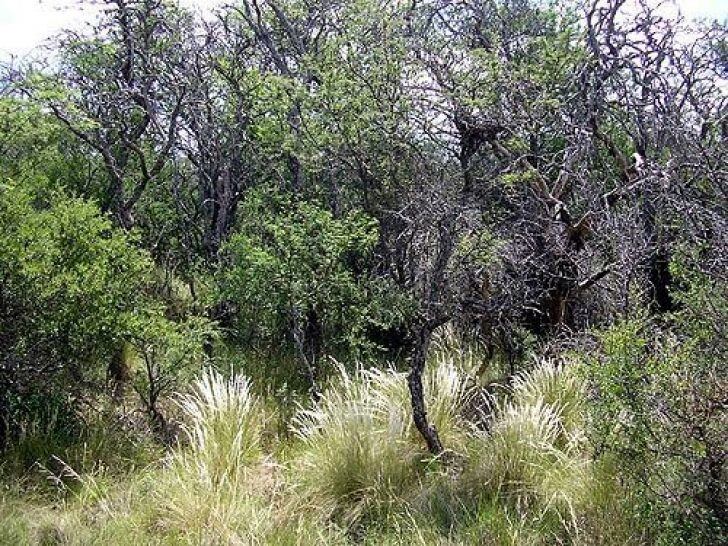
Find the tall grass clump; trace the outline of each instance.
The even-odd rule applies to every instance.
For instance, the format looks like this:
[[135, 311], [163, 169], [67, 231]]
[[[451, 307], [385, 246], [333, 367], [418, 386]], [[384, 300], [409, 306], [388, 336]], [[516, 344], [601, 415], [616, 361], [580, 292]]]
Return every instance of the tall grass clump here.
[[[177, 399], [185, 420], [182, 439], [162, 464], [151, 466], [109, 487], [93, 475], [76, 476], [79, 484], [63, 503], [53, 507], [40, 506], [30, 519], [18, 514], [19, 509], [9, 503], [5, 508], [0, 490], [0, 525], [8, 528], [0, 531], [0, 543], [7, 539], [8, 543], [121, 544], [345, 544], [343, 532], [334, 526], [319, 525], [317, 521], [286, 510], [284, 483], [279, 466], [266, 455], [263, 437], [268, 421], [261, 400], [251, 393], [249, 382], [242, 376], [225, 377], [209, 369], [193, 384], [191, 391]], [[29, 504], [20, 507], [27, 512], [33, 507]]]
[[179, 404], [188, 420], [182, 427], [189, 445], [178, 456], [183, 460], [194, 463], [200, 474], [214, 484], [233, 479], [242, 473], [248, 464], [260, 458], [262, 434], [265, 424], [264, 412], [260, 401], [252, 394], [249, 382], [244, 376], [234, 375], [227, 379], [213, 369], [207, 369], [194, 384], [192, 392], [179, 397]]
[[271, 521], [273, 507], [268, 497], [276, 487], [276, 468], [263, 460], [262, 435], [266, 420], [261, 402], [252, 394], [248, 380], [244, 377], [234, 375], [228, 379], [208, 368], [194, 384], [191, 393], [179, 397], [179, 404], [186, 418], [183, 429], [186, 442], [172, 454], [169, 468], [156, 488], [155, 497], [161, 512], [155, 524], [171, 535], [178, 534], [193, 542], [246, 543], [254, 537], [263, 536]]
[[[412, 423], [409, 393], [405, 374], [390, 370], [359, 370], [352, 375], [341, 369], [338, 380], [325, 391], [320, 401], [311, 409], [300, 411], [292, 424], [301, 444], [292, 464], [293, 482], [307, 501], [318, 508], [321, 516], [341, 523], [351, 528], [375, 519], [382, 521], [404, 509], [410, 496], [416, 493], [432, 460]], [[425, 379], [425, 391], [429, 417], [437, 428], [445, 445], [450, 447], [462, 445], [465, 431], [459, 417], [459, 409], [465, 397], [465, 378], [451, 362], [443, 359], [431, 366]]]
[[575, 365], [570, 365], [562, 361], [551, 359], [545, 359], [537, 362], [535, 367], [531, 371], [518, 373], [511, 382], [512, 399], [520, 406], [535, 405], [541, 402], [554, 409], [558, 414], [561, 435], [580, 435], [584, 430], [585, 402], [583, 379], [577, 372]]
[[[33, 398], [22, 411], [13, 415], [15, 429], [9, 443], [0, 455], [0, 479], [4, 478], [10, 481], [21, 480], [29, 486], [41, 485], [47, 482], [46, 477], [39, 469], [64, 470], [57, 464], [62, 461], [64, 466], [71, 467], [78, 473], [95, 473], [103, 470], [115, 475], [120, 476], [145, 466], [160, 456], [161, 450], [145, 434], [146, 428], [117, 408], [110, 407], [102, 397], [88, 399], [85, 405], [73, 404], [70, 399], [47, 395], [44, 402]], [[57, 493], [49, 488], [48, 493]]]
[[582, 411], [583, 384], [571, 368], [547, 360], [539, 363], [532, 371], [519, 375], [512, 384], [509, 398], [494, 403], [493, 414], [488, 431], [474, 431], [469, 448], [469, 461], [461, 479], [461, 486], [472, 502], [497, 499], [518, 514], [526, 514], [537, 520], [530, 523], [555, 534], [565, 533], [572, 538], [579, 533], [579, 509], [587, 500], [591, 477], [590, 459], [584, 440], [581, 415]]

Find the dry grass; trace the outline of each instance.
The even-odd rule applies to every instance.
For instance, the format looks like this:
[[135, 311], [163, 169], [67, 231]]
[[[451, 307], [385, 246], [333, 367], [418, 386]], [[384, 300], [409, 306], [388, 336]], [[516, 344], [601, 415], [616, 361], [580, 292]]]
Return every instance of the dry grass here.
[[[294, 428], [301, 442], [300, 450], [292, 463], [292, 480], [304, 498], [309, 499], [327, 517], [351, 526], [361, 521], [388, 517], [391, 513], [401, 511], [406, 505], [407, 498], [419, 489], [427, 468], [432, 462], [412, 422], [410, 414], [410, 397], [405, 375], [391, 370], [360, 370], [352, 376], [341, 368], [339, 381], [325, 392], [319, 404], [309, 410], [302, 410], [294, 420]], [[446, 445], [456, 448], [464, 444], [465, 428], [459, 417], [459, 409], [465, 398], [465, 379], [451, 361], [442, 360], [435, 366], [431, 366], [425, 378], [425, 394], [430, 419], [434, 423]]]

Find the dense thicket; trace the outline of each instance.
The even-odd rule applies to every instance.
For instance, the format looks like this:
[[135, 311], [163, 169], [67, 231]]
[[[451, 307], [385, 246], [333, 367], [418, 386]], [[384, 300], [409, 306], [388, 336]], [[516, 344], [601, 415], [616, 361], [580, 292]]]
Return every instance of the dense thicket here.
[[537, 353], [580, 361], [585, 371], [594, 457], [611, 460], [642, 493], [646, 509], [686, 541], [706, 544], [725, 536], [726, 273], [728, 269], [727, 28], [719, 23], [689, 23], [648, 2], [549, 3], [529, 0], [388, 2], [375, 0], [241, 0], [202, 18], [163, 0], [106, 0], [100, 18], [87, 34], [64, 33], [49, 48], [49, 58], [4, 66], [0, 94], [0, 449], [9, 450], [26, 436], [27, 423], [51, 402], [78, 417], [87, 403], [124, 407], [135, 390], [156, 440], [170, 443], [176, 430], [166, 396], [208, 364], [242, 362], [243, 369], [292, 413], [293, 398], [318, 400], [337, 360], [370, 363], [385, 359], [408, 371], [409, 412], [430, 453], [456, 465], [453, 449], [428, 416], [426, 369], [432, 339], [443, 333], [482, 350], [474, 381], [511, 383]]

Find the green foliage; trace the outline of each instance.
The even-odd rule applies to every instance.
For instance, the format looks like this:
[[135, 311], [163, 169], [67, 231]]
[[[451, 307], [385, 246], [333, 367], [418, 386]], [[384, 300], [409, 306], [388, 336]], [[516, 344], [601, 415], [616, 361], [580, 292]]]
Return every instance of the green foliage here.
[[[463, 105], [484, 112], [497, 109], [507, 98], [507, 93], [516, 90], [524, 96], [523, 107], [527, 110], [518, 113], [540, 123], [555, 115], [574, 83], [573, 74], [585, 60], [586, 53], [582, 46], [574, 39], [578, 32], [578, 23], [571, 6], [565, 6], [560, 14], [557, 7], [536, 3], [524, 2], [518, 5], [510, 5], [506, 3], [492, 3], [485, 9], [492, 10], [491, 19], [481, 30], [481, 42], [488, 46], [474, 47], [470, 44], [447, 44], [454, 48], [462, 47], [470, 62], [461, 64], [453, 73], [458, 90], [458, 98], [463, 101]], [[507, 17], [510, 21], [506, 29], [498, 24], [499, 17]]]
[[50, 456], [68, 457], [68, 447], [83, 437], [91, 447], [100, 437], [78, 409], [80, 401], [96, 398], [105, 382], [107, 370], [121, 347], [131, 340], [144, 368], [129, 371], [147, 409], [156, 411], [159, 398], [178, 386], [181, 379], [191, 377], [203, 360], [202, 345], [215, 334], [210, 321], [192, 316], [174, 323], [166, 318], [164, 307], [154, 303], [154, 295], [149, 293], [152, 266], [148, 254], [137, 247], [135, 238], [113, 227], [93, 204], [55, 192], [40, 196], [20, 185], [4, 185], [0, 190], [0, 272], [3, 279], [0, 315], [0, 385], [0, 416], [4, 427], [15, 442], [11, 456], [18, 467], [29, 468], [35, 461], [46, 461]]
[[367, 350], [366, 330], [373, 326], [388, 326], [401, 320], [404, 302], [390, 286], [366, 278], [367, 262], [378, 240], [377, 223], [362, 213], [352, 212], [338, 218], [326, 209], [312, 203], [292, 203], [276, 198], [271, 203], [261, 195], [248, 200], [242, 217], [248, 219], [226, 247], [227, 265], [219, 271], [219, 298], [236, 304], [240, 331], [250, 339], [261, 338], [267, 340], [289, 337], [295, 327], [305, 327], [312, 320], [318, 321], [327, 349]]
[[725, 391], [725, 336], [720, 334], [724, 327], [727, 307], [725, 287], [713, 285], [704, 277], [676, 264], [673, 269], [687, 284], [687, 289], [677, 296], [684, 306], [663, 323], [644, 317], [613, 326], [601, 336], [602, 350], [591, 362], [588, 369], [595, 396], [590, 408], [592, 427], [597, 449], [617, 458], [625, 472], [642, 494], [643, 517], [661, 522], [655, 532], [657, 542], [667, 544], [680, 543], [691, 544], [720, 543], [726, 539], [725, 518], [726, 484], [724, 460], [726, 415], [723, 403]]
[[57, 193], [45, 199], [37, 198], [20, 186], [5, 185], [0, 188], [0, 273], [3, 278], [3, 306], [2, 310], [3, 352], [11, 352], [20, 357], [32, 355], [36, 361], [40, 356], [37, 351], [46, 351], [43, 356], [57, 365], [82, 372], [83, 364], [90, 364], [107, 355], [128, 328], [132, 315], [140, 309], [142, 290], [151, 265], [146, 253], [136, 248], [132, 238], [114, 229], [92, 204]]
[[52, 192], [54, 188], [63, 187], [76, 191], [90, 182], [85, 178], [93, 159], [83, 155], [81, 149], [70, 133], [61, 126], [59, 122], [37, 105], [18, 99], [2, 97], [0, 101], [0, 183], [8, 183], [8, 178], [21, 183], [26, 187], [31, 187], [38, 192]]
[[135, 314], [129, 326], [128, 338], [140, 362], [140, 369], [136, 370], [133, 380], [136, 389], [148, 408], [155, 407], [160, 398], [168, 397], [173, 391], [190, 382], [199, 372], [207, 358], [204, 349], [205, 345], [213, 342], [219, 333], [212, 322], [202, 317], [192, 316], [176, 321], [171, 321], [164, 316], [161, 308], [150, 308], [146, 312]]

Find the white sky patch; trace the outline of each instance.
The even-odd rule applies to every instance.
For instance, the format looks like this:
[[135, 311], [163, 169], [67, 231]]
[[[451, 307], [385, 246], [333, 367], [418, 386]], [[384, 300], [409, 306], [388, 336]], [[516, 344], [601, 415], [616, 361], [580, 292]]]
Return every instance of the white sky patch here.
[[[81, 3], [76, 0], [0, 0], [0, 61], [12, 55], [21, 57], [26, 56], [45, 41], [65, 29], [81, 30], [95, 18], [99, 10], [92, 2]], [[224, 3], [224, 0], [179, 0], [180, 4], [186, 7], [203, 11], [208, 11]]]
[[[83, 7], [73, 0], [0, 0], [0, 61], [12, 55], [22, 57], [31, 53], [33, 49], [63, 29], [71, 28], [80, 30], [94, 18], [97, 9], [87, 3]], [[677, 0], [677, 4], [684, 15], [688, 17], [715, 18], [722, 20], [728, 18], [728, 0]], [[181, 5], [199, 9], [204, 12], [225, 3], [225, 0], [180, 0]]]
[[728, 17], [728, 2], [725, 0], [680, 0], [677, 2], [684, 14], [691, 17], [703, 17], [714, 18], [722, 20]]

